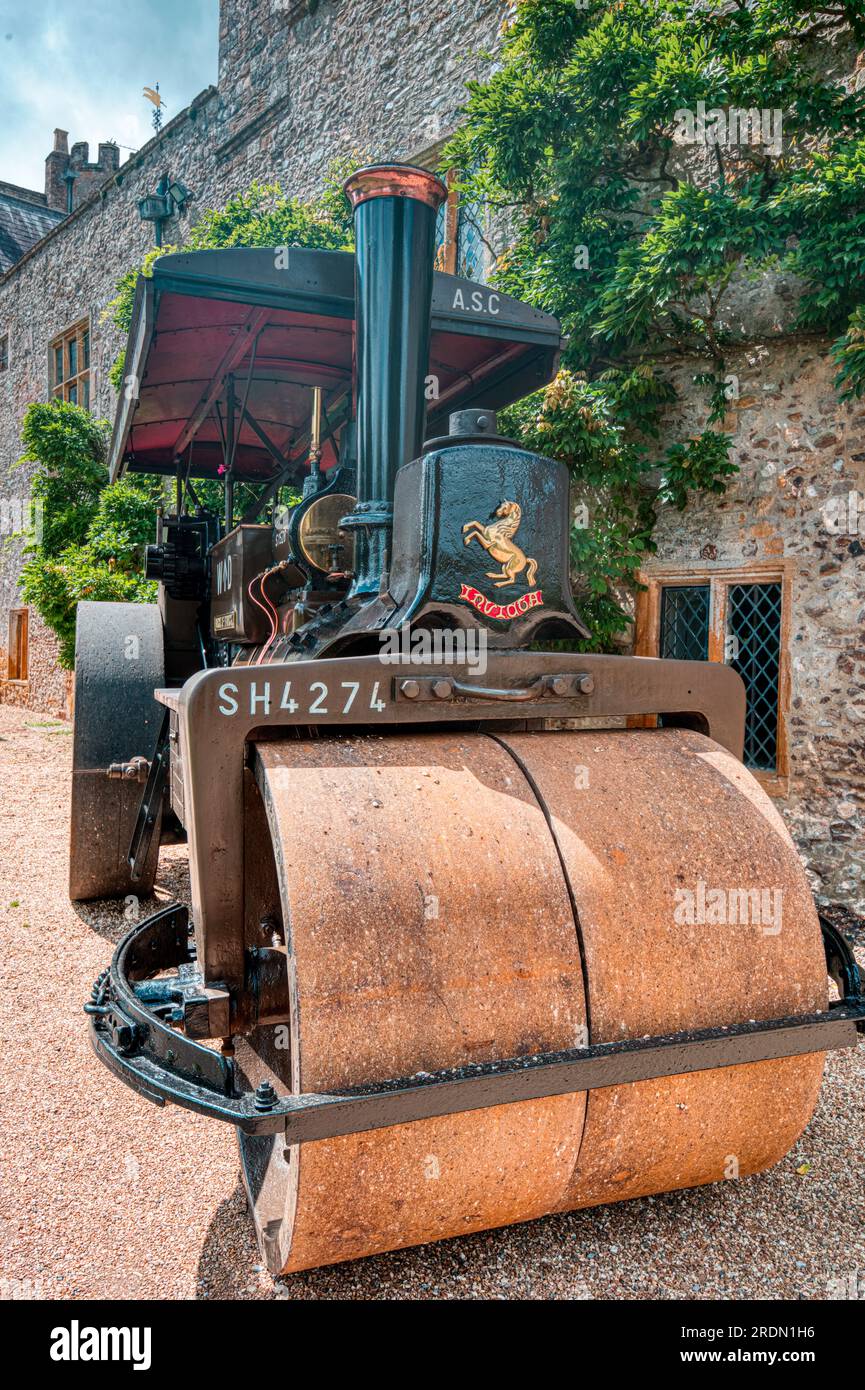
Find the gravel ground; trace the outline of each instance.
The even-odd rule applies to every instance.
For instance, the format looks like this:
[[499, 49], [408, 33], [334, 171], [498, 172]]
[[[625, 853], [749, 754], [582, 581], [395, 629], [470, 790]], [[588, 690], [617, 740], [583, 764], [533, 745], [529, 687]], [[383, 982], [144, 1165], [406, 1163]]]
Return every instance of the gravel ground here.
[[[70, 905], [66, 897], [68, 780], [71, 758], [71, 726], [0, 705], [0, 920], [3, 938], [0, 1084], [3, 1250], [0, 1285], [2, 1297], [241, 1299], [393, 1298], [578, 1299], [823, 1299], [834, 1296], [838, 1280], [848, 1296], [865, 1297], [865, 1152], [862, 1099], [865, 1047], [830, 1057], [816, 1116], [793, 1152], [774, 1171], [751, 1178], [562, 1216], [273, 1281], [261, 1269], [241, 1186], [234, 1137], [229, 1129], [172, 1108], [158, 1111], [115, 1081], [90, 1055], [81, 1005], [125, 926], [121, 904]], [[185, 849], [163, 849], [157, 896], [164, 901], [187, 893]]]

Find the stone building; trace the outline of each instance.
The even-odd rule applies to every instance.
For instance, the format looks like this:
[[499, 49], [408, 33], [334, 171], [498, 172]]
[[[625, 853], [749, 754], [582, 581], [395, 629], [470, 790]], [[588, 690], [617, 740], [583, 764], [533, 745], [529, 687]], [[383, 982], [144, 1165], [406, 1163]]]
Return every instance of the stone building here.
[[[46, 161], [45, 190], [39, 193], [0, 184], [0, 576], [0, 701], [57, 713], [69, 712], [69, 680], [57, 665], [54, 638], [22, 604], [18, 587], [21, 545], [13, 538], [27, 512], [29, 489], [25, 471], [8, 472], [20, 454], [20, 423], [28, 403], [55, 395], [86, 405], [98, 416], [113, 418], [115, 399], [107, 374], [122, 344], [117, 331], [101, 317], [120, 277], [153, 247], [153, 224], [142, 221], [137, 204], [167, 176], [191, 189], [195, 200], [162, 227], [164, 243], [179, 242], [201, 208], [220, 205], [252, 183], [278, 180], [286, 191], [305, 198], [317, 191], [333, 158], [356, 151], [372, 158], [423, 159], [453, 127], [468, 78], [489, 72], [489, 60], [476, 55], [494, 48], [507, 6], [500, 0], [469, 0], [457, 9], [438, 0], [221, 0], [218, 85], [206, 89], [121, 167], [116, 146], [100, 143], [97, 164], [89, 164], [86, 143], [68, 144], [67, 132], [58, 129]], [[479, 272], [478, 241], [452, 207], [444, 263], [453, 269], [460, 249], [463, 270]]]
[[26, 189], [4, 182], [0, 182], [0, 274], [5, 274], [23, 255], [28, 249], [38, 241], [54, 226], [63, 219], [64, 214], [48, 206], [46, 194]]
[[[121, 345], [116, 331], [100, 318], [120, 276], [152, 247], [153, 226], [141, 220], [137, 203], [165, 177], [182, 182], [195, 196], [163, 230], [165, 242], [180, 241], [201, 208], [220, 205], [254, 181], [279, 180], [285, 190], [305, 197], [319, 189], [331, 159], [343, 153], [426, 162], [455, 123], [467, 79], [489, 73], [502, 20], [510, 7], [500, 0], [297, 0], [220, 0], [219, 79], [120, 167], [114, 146], [101, 144], [95, 166], [79, 143], [67, 155], [64, 132], [56, 132], [43, 195], [0, 186], [0, 255], [4, 245], [4, 196], [23, 205], [17, 255], [0, 264], [0, 473], [9, 515], [26, 493], [26, 477], [6, 471], [19, 455], [20, 420], [29, 401], [63, 394], [110, 418], [115, 404], [107, 372]], [[752, 346], [735, 366], [739, 385], [727, 419], [740, 469], [726, 496], [662, 515], [634, 621], [637, 652], [732, 661], [741, 670], [749, 691], [748, 760], [786, 817], [821, 896], [865, 911], [865, 409], [839, 406], [826, 341], [773, 334], [771, 348], [759, 347], [757, 323]], [[56, 664], [53, 638], [19, 602], [19, 549], [7, 539], [0, 552], [0, 700], [58, 713], [68, 709], [67, 680]], [[451, 201], [443, 222], [442, 264], [481, 279], [485, 264], [471, 214]], [[684, 413], [701, 422], [683, 376]]]
[[[838, 401], [828, 339], [793, 335], [763, 346], [756, 340], [729, 362], [737, 389], [722, 427], [733, 436], [732, 457], [740, 467], [722, 498], [706, 496], [681, 513], [665, 508], [656, 528], [657, 553], [647, 560], [642, 575], [646, 587], [636, 600], [635, 642], [638, 654], [725, 660], [741, 672], [748, 692], [746, 761], [782, 811], [820, 897], [865, 912], [865, 407]], [[702, 427], [695, 402], [679, 424]], [[688, 376], [682, 369], [678, 388], [687, 402]]]

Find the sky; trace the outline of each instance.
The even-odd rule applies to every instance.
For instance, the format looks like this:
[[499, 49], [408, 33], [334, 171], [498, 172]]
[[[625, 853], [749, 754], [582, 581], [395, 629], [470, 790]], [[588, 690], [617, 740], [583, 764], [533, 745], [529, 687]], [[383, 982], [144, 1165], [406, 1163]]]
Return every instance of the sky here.
[[69, 131], [69, 143], [89, 141], [91, 162], [96, 160], [98, 142], [113, 139], [120, 147], [121, 164], [136, 149], [151, 139], [153, 106], [142, 95], [142, 88], [159, 82], [165, 123], [179, 113], [199, 92], [217, 80], [218, 0], [0, 0], [0, 180], [40, 191], [44, 188], [44, 159], [52, 148], [55, 126]]

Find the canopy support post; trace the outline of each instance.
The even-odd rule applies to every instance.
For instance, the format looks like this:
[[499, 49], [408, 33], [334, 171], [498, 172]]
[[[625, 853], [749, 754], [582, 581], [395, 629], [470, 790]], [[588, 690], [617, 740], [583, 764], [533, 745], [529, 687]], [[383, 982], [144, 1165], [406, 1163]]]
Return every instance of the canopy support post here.
[[224, 449], [225, 469], [225, 533], [228, 534], [233, 528], [234, 496], [234, 479], [233, 462], [236, 443], [235, 435], [238, 427], [236, 420], [236, 399], [233, 374], [229, 374], [226, 383], [226, 437]]

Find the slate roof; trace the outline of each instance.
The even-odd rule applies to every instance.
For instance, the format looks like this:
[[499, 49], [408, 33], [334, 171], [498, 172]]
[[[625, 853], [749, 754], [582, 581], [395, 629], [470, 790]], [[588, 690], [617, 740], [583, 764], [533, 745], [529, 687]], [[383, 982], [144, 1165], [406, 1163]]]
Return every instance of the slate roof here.
[[43, 195], [0, 182], [0, 275], [4, 274], [39, 240], [59, 222], [64, 220], [65, 214], [48, 208], [45, 204]]

